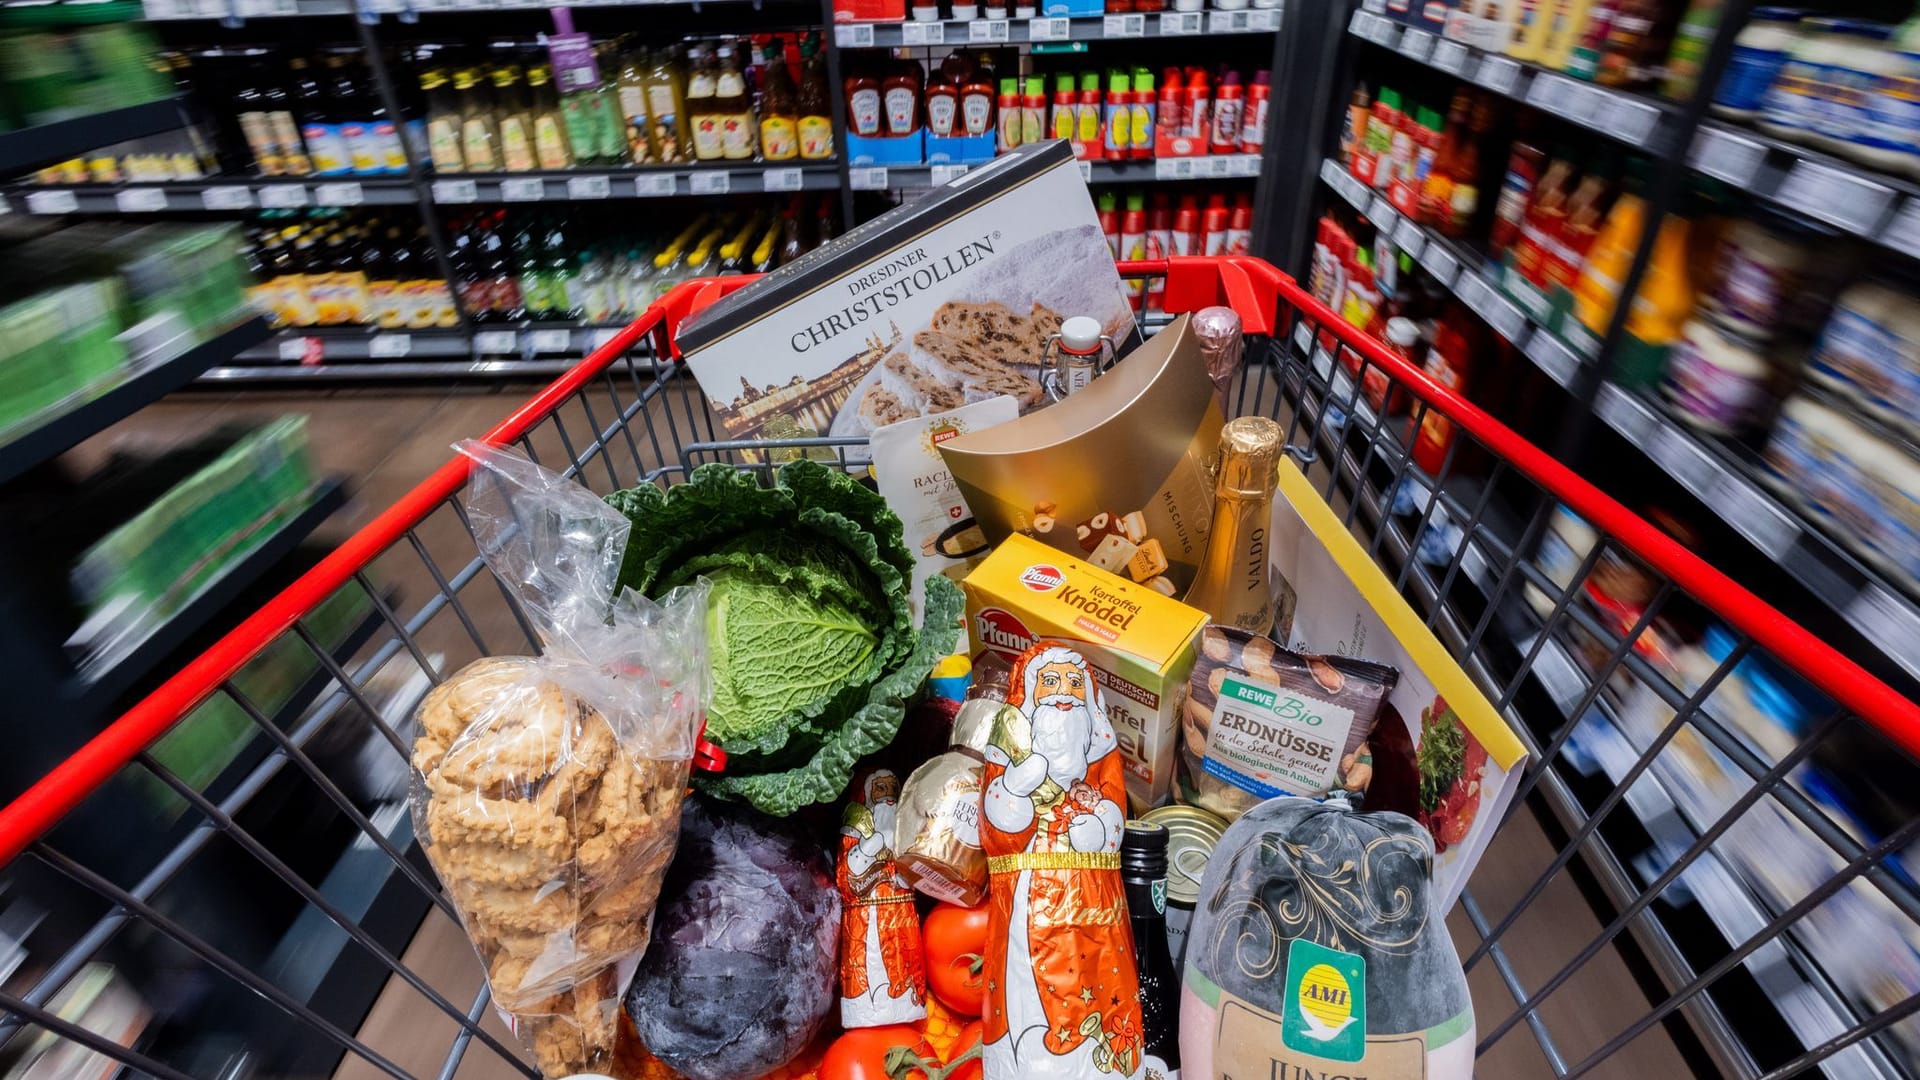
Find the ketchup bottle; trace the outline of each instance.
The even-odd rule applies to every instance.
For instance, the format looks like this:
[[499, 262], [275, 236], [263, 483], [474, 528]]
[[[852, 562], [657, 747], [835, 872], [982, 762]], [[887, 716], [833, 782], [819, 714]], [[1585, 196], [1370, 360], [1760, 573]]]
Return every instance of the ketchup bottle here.
[[1250, 250], [1252, 207], [1250, 194], [1244, 192], [1235, 196], [1226, 234], [1226, 254], [1247, 254]]
[[1237, 71], [1227, 71], [1221, 77], [1214, 96], [1211, 128], [1208, 140], [1210, 154], [1233, 154], [1238, 146], [1242, 124], [1242, 89]]
[[1169, 143], [1179, 135], [1184, 119], [1182, 74], [1179, 68], [1168, 68], [1163, 71], [1158, 92], [1156, 127], [1156, 153], [1162, 141]]
[[894, 138], [909, 135], [920, 128], [921, 110], [920, 66], [911, 61], [898, 64], [882, 85], [885, 119], [885, 133]]
[[1210, 256], [1224, 254], [1226, 250], [1226, 243], [1230, 214], [1224, 193], [1210, 194], [1207, 208], [1202, 219], [1202, 232], [1199, 253]]
[[1181, 131], [1182, 136], [1195, 140], [1198, 144], [1196, 153], [1204, 152], [1210, 133], [1210, 115], [1209, 82], [1206, 72], [1199, 68], [1189, 68], [1187, 75]]
[[929, 135], [939, 137], [950, 137], [956, 134], [957, 121], [959, 109], [959, 86], [944, 66], [930, 75], [926, 90], [926, 122]]
[[846, 99], [848, 103], [848, 122], [853, 134], [864, 137], [877, 137], [881, 134], [883, 112], [880, 85], [870, 72], [860, 71], [845, 80]]
[[995, 129], [995, 108], [994, 89], [987, 73], [976, 64], [969, 73], [961, 88], [960, 101], [961, 124], [964, 135], [979, 136], [993, 133]]
[[1195, 196], [1183, 194], [1173, 219], [1171, 242], [1173, 255], [1180, 256], [1200, 254], [1200, 217]]
[[1262, 152], [1267, 124], [1268, 105], [1271, 91], [1270, 84], [1270, 71], [1262, 69], [1255, 72], [1252, 84], [1247, 88], [1238, 148], [1240, 153], [1257, 154]]

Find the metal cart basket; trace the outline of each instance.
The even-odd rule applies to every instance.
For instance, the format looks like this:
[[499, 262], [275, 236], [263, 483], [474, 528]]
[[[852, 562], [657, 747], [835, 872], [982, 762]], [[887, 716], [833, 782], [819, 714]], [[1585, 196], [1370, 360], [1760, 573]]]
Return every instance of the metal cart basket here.
[[[1230, 410], [1274, 416], [1334, 508], [1527, 743], [1532, 756], [1511, 812], [1449, 922], [1475, 992], [1481, 1077], [1672, 1074], [1912, 1076], [1919, 1051], [1920, 894], [1900, 859], [1920, 834], [1920, 818], [1879, 832], [1844, 813], [1820, 778], [1831, 760], [1911, 764], [1920, 747], [1920, 708], [1495, 419], [1352, 328], [1269, 264], [1234, 257], [1127, 264], [1123, 273], [1164, 277], [1167, 311], [1231, 304], [1253, 336]], [[414, 842], [404, 799], [410, 712], [428, 687], [480, 655], [533, 650], [532, 631], [477, 557], [460, 500], [468, 464], [454, 459], [0, 811], [0, 899], [33, 898], [39, 915], [26, 927], [0, 913], [0, 935], [22, 947], [0, 971], [0, 1065], [33, 1076], [535, 1075], [492, 1011], [476, 964], [463, 957], [457, 987], [410, 941], [451, 910]], [[634, 356], [670, 357], [680, 320], [745, 279], [685, 283], [485, 435], [603, 493], [641, 483], [671, 484], [709, 460], [762, 471], [783, 454], [845, 458], [857, 440], [818, 437], [757, 444], [757, 465], [724, 436], [684, 367]], [[1736, 692], [1766, 671], [1798, 673], [1823, 712], [1787, 739], [1761, 737], [1741, 721]], [[1565, 512], [1598, 534], [1572, 574], [1539, 556]], [[177, 745], [218, 721], [239, 725], [238, 749], [212, 769]], [[1675, 667], [1673, 625], [1716, 625], [1714, 660]], [[1600, 603], [1596, 580], [1626, 571], [1651, 583], [1651, 596], [1633, 610]], [[233, 905], [280, 912], [285, 934], [264, 940], [234, 928]], [[260, 666], [293, 654], [311, 674], [270, 696], [258, 686]], [[1436, 468], [1416, 462], [1411, 434], [1437, 422], [1455, 429]], [[406, 998], [418, 1019], [397, 1036], [369, 1030], [367, 1012]]]

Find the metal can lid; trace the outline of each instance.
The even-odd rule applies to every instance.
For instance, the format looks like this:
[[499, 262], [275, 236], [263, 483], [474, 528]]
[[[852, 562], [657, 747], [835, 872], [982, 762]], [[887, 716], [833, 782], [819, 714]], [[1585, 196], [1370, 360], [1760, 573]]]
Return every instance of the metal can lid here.
[[1075, 316], [1065, 320], [1061, 325], [1059, 332], [1061, 348], [1065, 351], [1082, 354], [1098, 351], [1101, 345], [1102, 327], [1098, 321], [1088, 316]]
[[1155, 823], [1166, 829], [1169, 834], [1167, 892], [1169, 900], [1191, 905], [1198, 902], [1201, 881], [1206, 863], [1229, 823], [1219, 815], [1197, 807], [1171, 805], [1158, 808], [1141, 815], [1140, 820]]

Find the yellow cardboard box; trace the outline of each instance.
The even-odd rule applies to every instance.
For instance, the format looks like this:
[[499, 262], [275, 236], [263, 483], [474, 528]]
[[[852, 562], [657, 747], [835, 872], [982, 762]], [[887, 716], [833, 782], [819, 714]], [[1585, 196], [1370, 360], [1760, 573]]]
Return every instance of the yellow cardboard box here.
[[1165, 802], [1170, 794], [1174, 764], [1174, 740], [1200, 633], [1208, 621], [1206, 614], [1155, 591], [1074, 558], [1027, 536], [1010, 536], [964, 579], [969, 646], [975, 661], [991, 651], [1011, 659], [1040, 639], [1070, 643], [1085, 655], [1102, 690], [1102, 699], [1122, 753], [1129, 796], [1136, 813]]

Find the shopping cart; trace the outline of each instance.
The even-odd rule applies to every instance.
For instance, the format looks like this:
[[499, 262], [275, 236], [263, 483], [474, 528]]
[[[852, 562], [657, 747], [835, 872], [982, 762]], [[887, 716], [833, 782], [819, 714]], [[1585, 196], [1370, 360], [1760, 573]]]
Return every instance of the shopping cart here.
[[[1277, 417], [1310, 476], [1533, 752], [1511, 812], [1449, 922], [1474, 988], [1483, 1077], [1625, 1075], [1637, 1070], [1787, 1076], [1821, 1068], [1836, 1076], [1905, 1075], [1915, 1044], [1906, 1021], [1920, 1006], [1906, 975], [1920, 918], [1920, 896], [1897, 858], [1915, 839], [1920, 820], [1876, 834], [1838, 810], [1814, 770], [1830, 747], [1904, 762], [1920, 752], [1920, 709], [1501, 424], [1351, 328], [1273, 267], [1253, 259], [1181, 259], [1128, 265], [1130, 274], [1164, 276], [1167, 311], [1230, 303], [1257, 337], [1230, 396], [1233, 412]], [[39, 904], [30, 935], [0, 913], [0, 933], [19, 943], [0, 1001], [11, 1064], [51, 1076], [383, 1075], [436, 1077], [533, 1074], [491, 1010], [475, 963], [460, 955], [456, 979], [410, 939], [451, 910], [414, 844], [404, 800], [408, 716], [426, 688], [478, 655], [533, 649], [532, 630], [476, 556], [460, 500], [468, 465], [453, 459], [1, 811], [6, 900]], [[859, 439], [811, 438], [747, 444], [726, 440], [684, 367], [632, 355], [645, 338], [654, 357], [672, 357], [674, 327], [741, 279], [686, 283], [485, 435], [603, 492], [640, 483], [671, 484], [709, 460], [765, 471], [784, 455], [845, 460]], [[1831, 701], [1830, 710], [1785, 740], [1757, 738], [1721, 703], [1765, 664], [1798, 672]], [[166, 741], [213, 707], [245, 714], [254, 743], [214, 777], [187, 776]], [[288, 649], [318, 665], [316, 683], [276, 712], [248, 687], [251, 666]], [[1561, 506], [1599, 534], [1572, 571], [1537, 556]], [[1719, 660], [1675, 668], [1670, 620], [1719, 622]], [[289, 936], [263, 942], [232, 931], [232, 904], [283, 912]], [[1637, 609], [1601, 604], [1596, 582], [1630, 572], [1651, 588]], [[1453, 425], [1438, 468], [1422, 469], [1408, 438], [1433, 422]], [[320, 633], [314, 614], [332, 604], [365, 613], [353, 633]], [[284, 816], [318, 812], [338, 825], [286, 835]], [[367, 1019], [409, 1002], [400, 1035]], [[1788, 859], [1777, 844], [1784, 828], [1814, 845]], [[1858, 966], [1836, 970], [1833, 951], [1853, 945]], [[263, 792], [277, 794], [272, 815], [252, 813]]]

